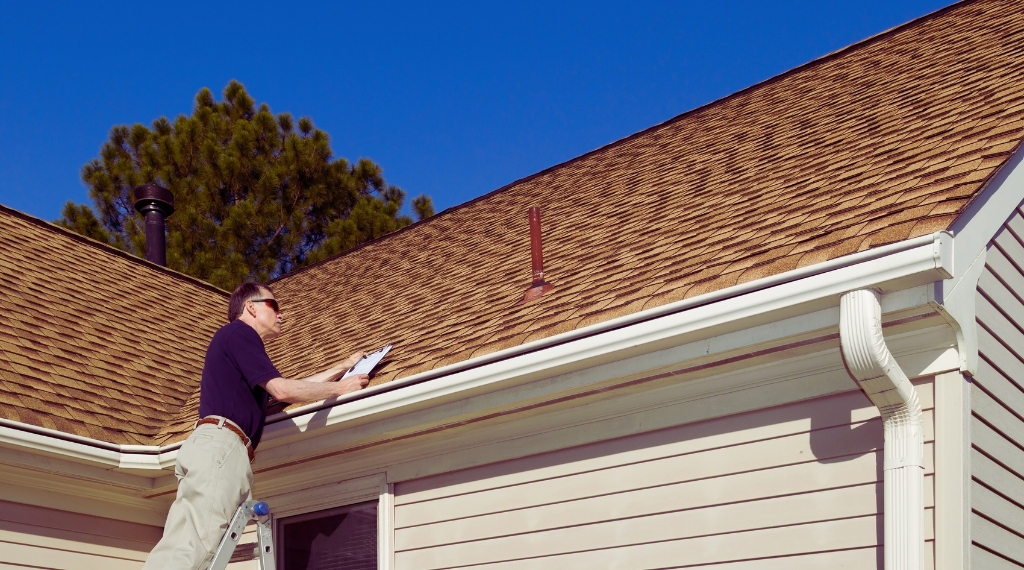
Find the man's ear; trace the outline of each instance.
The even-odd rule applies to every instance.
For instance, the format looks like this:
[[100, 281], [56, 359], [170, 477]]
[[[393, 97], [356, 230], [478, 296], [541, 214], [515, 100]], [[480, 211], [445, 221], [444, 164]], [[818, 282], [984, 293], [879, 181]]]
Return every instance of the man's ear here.
[[251, 315], [251, 316], [255, 317], [255, 307], [254, 303], [250, 300], [247, 300], [244, 307], [245, 311]]

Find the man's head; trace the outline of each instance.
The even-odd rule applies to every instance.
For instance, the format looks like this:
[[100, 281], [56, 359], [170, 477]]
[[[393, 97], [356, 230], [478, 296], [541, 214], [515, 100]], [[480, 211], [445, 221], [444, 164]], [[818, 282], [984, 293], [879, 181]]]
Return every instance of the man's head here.
[[266, 339], [275, 337], [281, 334], [281, 315], [274, 295], [270, 288], [259, 283], [247, 282], [238, 286], [230, 296], [228, 313], [229, 321], [240, 320], [253, 327], [262, 338]]

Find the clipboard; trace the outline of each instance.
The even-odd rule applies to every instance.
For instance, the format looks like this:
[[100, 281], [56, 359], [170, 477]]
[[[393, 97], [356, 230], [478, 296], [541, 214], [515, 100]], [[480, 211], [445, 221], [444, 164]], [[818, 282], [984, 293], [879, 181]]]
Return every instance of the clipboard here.
[[380, 362], [393, 346], [388, 344], [374, 352], [367, 354], [342, 376], [343, 379], [355, 374], [369, 374]]

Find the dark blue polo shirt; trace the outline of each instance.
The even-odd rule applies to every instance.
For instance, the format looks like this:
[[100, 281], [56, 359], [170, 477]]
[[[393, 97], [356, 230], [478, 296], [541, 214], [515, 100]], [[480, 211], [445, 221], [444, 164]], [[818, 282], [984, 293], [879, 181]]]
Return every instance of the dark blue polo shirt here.
[[259, 384], [281, 376], [267, 354], [262, 340], [255, 329], [240, 320], [235, 320], [218, 330], [211, 341], [206, 354], [201, 383], [199, 418], [214, 415], [226, 417], [238, 425], [249, 436], [254, 450], [259, 443], [263, 430], [269, 393]]

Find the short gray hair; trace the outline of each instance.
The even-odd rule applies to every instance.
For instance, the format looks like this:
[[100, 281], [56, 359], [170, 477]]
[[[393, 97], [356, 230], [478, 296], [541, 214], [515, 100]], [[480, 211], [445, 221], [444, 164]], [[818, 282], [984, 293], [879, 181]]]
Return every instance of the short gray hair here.
[[246, 302], [250, 300], [256, 299], [263, 295], [265, 290], [273, 294], [272, 290], [266, 285], [255, 282], [244, 282], [233, 291], [229, 299], [228, 317], [228, 321], [231, 322], [241, 316]]

